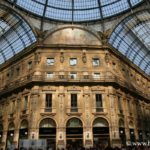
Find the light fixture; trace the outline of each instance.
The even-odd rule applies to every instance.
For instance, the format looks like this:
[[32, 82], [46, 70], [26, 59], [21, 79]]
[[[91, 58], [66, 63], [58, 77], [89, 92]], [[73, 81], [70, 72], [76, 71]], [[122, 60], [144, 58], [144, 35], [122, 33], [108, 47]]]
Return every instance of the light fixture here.
[[131, 134], [134, 134], [133, 130], [132, 132], [131, 130]]
[[11, 138], [14, 134], [12, 133], [10, 134]]
[[120, 130], [120, 133], [123, 134], [123, 132], [124, 131]]
[[27, 132], [23, 133], [26, 135], [29, 133]]

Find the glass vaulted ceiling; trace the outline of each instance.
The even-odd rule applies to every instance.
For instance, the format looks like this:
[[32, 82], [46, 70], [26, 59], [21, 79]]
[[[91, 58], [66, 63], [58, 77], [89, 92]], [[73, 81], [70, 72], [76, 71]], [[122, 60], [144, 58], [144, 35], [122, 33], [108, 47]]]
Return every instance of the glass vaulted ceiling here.
[[144, 0], [7, 0], [22, 8], [32, 13], [42, 17], [51, 19], [56, 20], [72, 22], [81, 22], [98, 20], [113, 16], [120, 13], [130, 9], [135, 6], [141, 3]]
[[3, 8], [0, 7], [0, 64], [4, 63], [6, 61], [30, 45], [34, 42], [36, 41], [36, 39], [31, 29], [27, 23], [19, 16], [13, 12], [7, 9]]
[[146, 74], [150, 75], [150, 12], [149, 10], [145, 10], [145, 11], [134, 14], [124, 19], [114, 30], [111, 36], [110, 35], [109, 43], [112, 45], [119, 51], [129, 59], [136, 65], [143, 70]]

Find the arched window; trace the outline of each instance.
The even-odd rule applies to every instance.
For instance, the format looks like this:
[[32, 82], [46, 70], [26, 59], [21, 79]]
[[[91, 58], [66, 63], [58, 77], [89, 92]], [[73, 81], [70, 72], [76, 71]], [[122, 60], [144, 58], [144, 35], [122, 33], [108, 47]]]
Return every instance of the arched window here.
[[20, 129], [23, 129], [28, 128], [28, 121], [26, 120], [24, 120], [21, 122]]
[[8, 127], [8, 131], [10, 131], [15, 130], [15, 126], [13, 122], [11, 122]]
[[119, 127], [124, 128], [124, 122], [121, 118], [119, 121]]
[[93, 127], [109, 127], [109, 125], [106, 119], [102, 118], [96, 118], [93, 123]]
[[27, 139], [28, 137], [28, 121], [26, 120], [22, 120], [21, 124], [20, 125], [19, 138], [20, 139]]
[[53, 119], [49, 118], [46, 118], [42, 120], [39, 125], [39, 139], [45, 139], [47, 142], [47, 148], [54, 149], [55, 149], [56, 143], [56, 123]]
[[43, 119], [40, 123], [40, 128], [55, 128], [56, 126], [56, 125], [55, 121], [50, 118], [45, 118], [47, 119]]
[[80, 119], [76, 118], [70, 118], [72, 119], [68, 120], [67, 125], [68, 128], [81, 127], [82, 127], [82, 123]]

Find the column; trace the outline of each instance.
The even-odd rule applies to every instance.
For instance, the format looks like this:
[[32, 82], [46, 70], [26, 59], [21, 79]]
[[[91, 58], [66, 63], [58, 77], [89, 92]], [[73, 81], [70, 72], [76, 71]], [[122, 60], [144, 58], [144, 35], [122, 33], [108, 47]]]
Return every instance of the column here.
[[39, 113], [38, 104], [39, 95], [38, 92], [33, 92], [31, 93], [30, 102], [30, 106], [31, 104], [30, 110], [31, 114], [30, 112], [29, 128], [30, 126], [29, 131], [29, 139], [38, 139], [39, 135], [39, 128], [37, 126], [37, 122]]
[[[66, 132], [65, 127], [66, 129], [64, 122], [65, 115], [64, 113], [65, 107], [64, 109], [65, 105], [64, 100], [65, 95], [64, 93], [60, 93], [58, 96], [59, 98], [59, 113], [58, 111], [59, 115], [59, 122], [57, 130], [57, 139], [56, 143], [57, 147], [58, 148], [62, 149], [63, 147], [65, 150], [66, 144], [66, 134], [65, 130]], [[63, 88], [62, 86], [61, 88]]]
[[19, 130], [18, 129], [14, 131], [14, 134], [13, 143], [15, 146], [15, 148], [18, 148], [19, 140]]
[[110, 107], [110, 112], [109, 110], [110, 114], [109, 113], [110, 117], [110, 143], [113, 147], [117, 146], [121, 146], [121, 143], [119, 133], [118, 118], [118, 107], [117, 109], [118, 105], [116, 97], [116, 95], [112, 94], [109, 95]]
[[83, 138], [84, 142], [84, 146], [85, 148], [89, 148], [93, 146], [93, 142], [92, 138], [93, 140], [93, 135], [91, 125], [91, 116], [89, 108], [90, 108], [90, 98], [89, 98], [90, 96], [88, 92], [87, 90], [87, 92], [83, 94], [84, 99], [84, 103], [85, 115], [84, 114], [85, 120], [84, 118], [85, 122], [85, 127], [83, 128], [84, 140]]
[[7, 137], [7, 131], [5, 129], [3, 132], [2, 140], [2, 144], [1, 142], [0, 148], [3, 148], [1, 149], [5, 150]]

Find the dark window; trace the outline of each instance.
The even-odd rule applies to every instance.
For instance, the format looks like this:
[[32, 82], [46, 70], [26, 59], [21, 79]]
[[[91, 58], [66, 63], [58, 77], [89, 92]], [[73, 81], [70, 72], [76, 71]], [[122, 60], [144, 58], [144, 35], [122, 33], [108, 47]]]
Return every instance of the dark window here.
[[71, 94], [71, 112], [77, 112], [78, 111], [77, 104], [77, 94]]
[[52, 94], [46, 94], [45, 108], [45, 111], [51, 111], [52, 109]]
[[32, 61], [29, 61], [28, 64], [28, 70], [32, 69]]
[[119, 112], [122, 113], [123, 113], [122, 106], [122, 101], [120, 96], [118, 96], [118, 104]]
[[24, 99], [24, 110], [26, 110], [28, 106], [28, 96], [25, 96]]
[[54, 58], [47, 58], [47, 63], [46, 61], [47, 65], [51, 66], [54, 65]]
[[16, 68], [16, 75], [19, 76], [20, 74], [20, 68], [18, 68], [20, 67]]
[[70, 73], [70, 78], [72, 79], [76, 79], [77, 77], [77, 73], [73, 72]]
[[95, 95], [96, 97], [96, 112], [102, 112], [103, 110], [102, 96], [101, 94], [97, 94]]
[[93, 58], [92, 62], [93, 64], [93, 66], [99, 66], [100, 65], [100, 61], [99, 58]]

